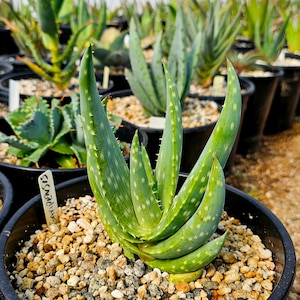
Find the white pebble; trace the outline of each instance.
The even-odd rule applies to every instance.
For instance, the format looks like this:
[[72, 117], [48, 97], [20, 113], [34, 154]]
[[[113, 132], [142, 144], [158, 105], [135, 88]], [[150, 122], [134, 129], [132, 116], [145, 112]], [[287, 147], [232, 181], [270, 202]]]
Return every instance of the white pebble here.
[[50, 276], [46, 278], [46, 282], [50, 284], [50, 286], [54, 287], [60, 284], [61, 283], [60, 279], [55, 276]]
[[259, 247], [258, 250], [258, 254], [261, 259], [268, 259], [272, 257], [272, 253], [269, 249], [265, 249], [261, 247]]
[[75, 275], [71, 275], [67, 282], [68, 285], [72, 287], [78, 286], [77, 285], [80, 279], [79, 277]]
[[76, 221], [77, 225], [86, 230], [88, 230], [92, 228], [90, 223], [85, 219], [81, 218], [80, 218]]
[[112, 291], [111, 294], [114, 298], [119, 299], [123, 298], [124, 296], [124, 294], [120, 291], [116, 289]]
[[69, 231], [73, 233], [77, 231], [79, 228], [76, 222], [75, 221], [71, 221], [68, 226], [69, 227], [67, 227]]

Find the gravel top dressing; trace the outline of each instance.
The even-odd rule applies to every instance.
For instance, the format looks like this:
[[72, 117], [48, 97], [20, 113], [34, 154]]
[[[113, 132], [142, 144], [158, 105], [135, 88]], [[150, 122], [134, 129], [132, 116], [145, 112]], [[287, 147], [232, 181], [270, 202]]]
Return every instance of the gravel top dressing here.
[[77, 199], [67, 199], [65, 206], [59, 208], [59, 224], [45, 225], [33, 235], [16, 254], [17, 262], [9, 276], [14, 285], [20, 299], [40, 299], [44, 300], [53, 299], [77, 299], [199, 299], [267, 299], [271, 294], [275, 277], [275, 265], [272, 259], [272, 252], [264, 247], [260, 238], [238, 220], [230, 217], [224, 212], [216, 234], [220, 234], [227, 230], [229, 231], [226, 242], [219, 255], [203, 272], [202, 276], [197, 281], [188, 283], [182, 282], [173, 283], [168, 281], [168, 274], [148, 267], [139, 259], [133, 261], [126, 258], [118, 244], [112, 243], [105, 231], [98, 217], [97, 204], [92, 196], [87, 196]]

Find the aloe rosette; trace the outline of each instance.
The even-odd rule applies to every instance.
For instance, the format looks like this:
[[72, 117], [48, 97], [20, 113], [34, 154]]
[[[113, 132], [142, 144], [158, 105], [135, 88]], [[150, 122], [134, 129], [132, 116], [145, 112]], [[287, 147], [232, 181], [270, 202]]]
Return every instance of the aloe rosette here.
[[101, 221], [113, 241], [120, 243], [129, 258], [140, 257], [151, 267], [157, 267], [170, 273], [170, 280], [192, 280], [200, 276], [202, 268], [212, 261], [220, 251], [226, 238], [226, 232], [218, 237], [213, 237], [224, 209], [225, 193], [225, 182], [223, 168], [231, 151], [239, 127], [241, 107], [240, 85], [237, 76], [230, 62], [228, 62], [228, 88], [225, 103], [218, 121], [204, 149], [194, 167], [178, 191], [178, 184], [182, 145], [182, 131], [181, 106], [176, 85], [165, 65], [167, 104], [166, 121], [156, 166], [153, 171], [145, 147], [139, 143], [137, 133], [131, 142], [130, 169], [121, 154], [119, 147], [100, 101], [96, 85], [92, 59], [92, 50], [89, 46], [83, 57], [80, 69], [80, 91], [81, 113], [87, 151], [87, 166], [89, 180], [94, 194], [98, 202]]
[[132, 18], [130, 23], [129, 42], [129, 53], [131, 70], [126, 69], [125, 74], [133, 93], [138, 99], [142, 105], [146, 113], [153, 116], [164, 116], [166, 111], [166, 81], [162, 61], [165, 59], [169, 71], [174, 79], [180, 100], [182, 106], [189, 92], [197, 64], [200, 48], [200, 34], [196, 35], [190, 48], [186, 36], [186, 24], [183, 10], [179, 7], [177, 8], [176, 15], [175, 31], [172, 36], [172, 41], [168, 57], [164, 59], [162, 45], [164, 37], [162, 31], [159, 32], [153, 49], [153, 56], [150, 64], [147, 63], [144, 54], [135, 20]]
[[0, 132], [0, 142], [9, 144], [8, 153], [20, 159], [20, 165], [25, 166], [31, 166], [35, 165], [39, 166], [43, 160], [46, 164], [56, 163], [53, 166], [57, 165], [66, 168], [76, 168], [86, 164], [86, 153], [81, 123], [81, 119], [79, 119], [79, 99], [73, 94], [71, 103], [62, 106], [58, 99], [52, 99], [50, 105], [47, 100], [35, 96], [29, 97], [23, 102], [20, 108], [9, 113], [5, 118], [14, 133], [10, 135]]

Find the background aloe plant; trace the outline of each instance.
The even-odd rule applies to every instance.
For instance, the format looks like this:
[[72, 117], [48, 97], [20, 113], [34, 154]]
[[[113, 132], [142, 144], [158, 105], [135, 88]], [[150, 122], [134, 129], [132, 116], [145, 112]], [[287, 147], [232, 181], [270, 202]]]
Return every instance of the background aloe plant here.
[[204, 87], [207, 87], [211, 85], [213, 77], [218, 73], [221, 67], [225, 64], [228, 53], [232, 47], [238, 34], [241, 29], [241, 25], [240, 21], [241, 15], [241, 9], [236, 13], [231, 3], [223, 3], [220, 1], [216, 0], [214, 1], [207, 2], [208, 7], [195, 9], [194, 10], [188, 9], [187, 12], [188, 35], [190, 40], [194, 41], [200, 31], [201, 37], [199, 55], [195, 70], [195, 75], [194, 82]]
[[199, 276], [203, 267], [215, 258], [222, 246], [226, 237], [226, 233], [207, 242], [213, 234], [220, 220], [225, 198], [225, 183], [222, 169], [227, 161], [239, 127], [241, 107], [241, 100], [239, 82], [232, 65], [228, 62], [228, 91], [223, 109], [214, 130], [193, 169], [177, 193], [182, 145], [182, 132], [181, 105], [175, 82], [165, 66], [167, 104], [166, 121], [157, 163], [153, 172], [145, 147], [139, 144], [137, 134], [133, 138], [129, 169], [122, 156], [101, 103], [96, 86], [92, 57], [92, 48], [89, 47], [83, 57], [80, 69], [80, 92], [81, 112], [87, 150], [87, 160], [88, 176], [93, 192], [97, 199], [102, 223], [113, 241], [120, 243], [129, 259], [138, 254], [150, 267], [157, 267], [172, 274], [170, 280], [191, 280]]
[[198, 59], [199, 49], [200, 35], [196, 37], [194, 42], [189, 52], [187, 51], [188, 45], [186, 38], [186, 31], [183, 11], [178, 7], [176, 15], [176, 29], [174, 33], [171, 48], [167, 58], [163, 57], [161, 44], [162, 38], [162, 31], [158, 36], [154, 48], [154, 53], [149, 67], [144, 56], [139, 37], [134, 20], [131, 18], [130, 27], [129, 52], [130, 58], [131, 70], [126, 69], [125, 74], [128, 80], [130, 86], [133, 92], [145, 109], [146, 113], [155, 116], [164, 116], [166, 111], [166, 82], [162, 63], [165, 58], [167, 66], [176, 83], [181, 105], [189, 92], [190, 85], [192, 81], [196, 64]]
[[62, 106], [58, 99], [52, 99], [51, 105], [44, 99], [34, 96], [27, 98], [19, 109], [11, 112], [5, 117], [14, 134], [8, 135], [2, 132], [0, 134], [0, 142], [4, 142], [9, 144], [8, 153], [12, 154], [20, 159], [20, 165], [25, 166], [37, 166], [41, 167], [45, 164], [51, 167], [60, 166], [66, 168], [76, 168], [86, 164], [86, 152], [81, 123], [79, 116], [79, 99], [73, 94], [71, 103]]
[[285, 34], [286, 32], [286, 40], [288, 49], [291, 53], [295, 53], [299, 54], [300, 52], [300, 37], [299, 39], [300, 33], [300, 3], [297, 1], [285, 1], [281, 0], [283, 1], [278, 1], [277, 6], [279, 11], [283, 17], [284, 19], [288, 19], [288, 25], [287, 23]]
[[[90, 37], [87, 33], [84, 37], [80, 34], [89, 26], [92, 26], [90, 21], [78, 28], [77, 31], [73, 32], [65, 48], [60, 44], [59, 37], [59, 25], [61, 16], [71, 8], [67, 7], [73, 5], [73, 1], [47, 0], [37, 0], [35, 1], [30, 1], [27, 9], [31, 13], [22, 14], [23, 11], [14, 11], [14, 6], [8, 3], [9, 6], [12, 11], [10, 15], [12, 18], [3, 20], [8, 27], [12, 32], [15, 37], [16, 35], [21, 42], [17, 44], [26, 46], [26, 53], [30, 52], [31, 56], [35, 62], [25, 57], [19, 57], [20, 60], [41, 77], [55, 84], [60, 90], [66, 88], [77, 70], [76, 62], [80, 57], [85, 46]], [[42, 43], [41, 47], [37, 47], [37, 42]], [[43, 51], [38, 51], [43, 48]]]

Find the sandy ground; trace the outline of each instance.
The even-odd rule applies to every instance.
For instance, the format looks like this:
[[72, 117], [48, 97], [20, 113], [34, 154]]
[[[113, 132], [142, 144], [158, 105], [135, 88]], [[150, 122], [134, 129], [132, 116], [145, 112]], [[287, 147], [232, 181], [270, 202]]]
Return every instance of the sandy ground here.
[[[231, 174], [227, 179], [228, 183], [246, 192], [263, 203], [275, 213], [285, 226], [290, 234], [296, 249], [297, 263], [298, 271], [300, 266], [300, 234], [299, 230], [300, 226], [300, 118], [297, 117], [291, 129], [273, 135], [265, 136], [260, 150], [253, 154], [245, 156], [238, 155]], [[288, 300], [300, 299], [300, 272], [298, 272]]]

